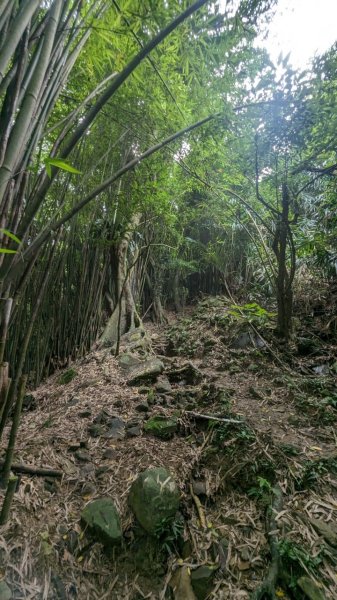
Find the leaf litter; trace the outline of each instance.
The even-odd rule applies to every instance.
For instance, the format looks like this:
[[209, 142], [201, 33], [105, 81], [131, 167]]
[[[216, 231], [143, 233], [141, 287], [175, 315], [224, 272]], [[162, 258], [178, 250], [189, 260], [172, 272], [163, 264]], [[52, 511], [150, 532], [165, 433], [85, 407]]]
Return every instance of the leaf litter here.
[[[180, 327], [188, 331], [189, 346], [197, 345], [191, 363], [203, 372], [204, 381], [196, 386], [199, 413], [237, 417], [243, 420], [244, 427], [228, 424], [201, 424], [181, 412], [180, 433], [169, 440], [162, 440], [143, 433], [137, 437], [114, 440], [88, 435], [88, 427], [103, 410], [126, 421], [142, 418], [136, 407], [141, 398], [137, 388], [128, 386], [115, 358], [106, 350], [96, 350], [72, 366], [78, 374], [66, 386], [57, 382], [61, 373], [56, 373], [34, 392], [38, 409], [23, 415], [14, 462], [63, 470], [64, 476], [49, 489], [44, 478], [22, 475], [19, 488], [15, 495], [10, 521], [0, 531], [1, 575], [12, 589], [13, 598], [55, 599], [59, 598], [102, 599], [169, 598], [169, 581], [172, 573], [186, 565], [190, 571], [202, 565], [218, 566], [210, 598], [247, 600], [264, 578], [270, 558], [265, 518], [267, 487], [278, 481], [284, 496], [283, 510], [276, 516], [278, 535], [295, 549], [299, 546], [305, 549], [304, 555], [298, 554], [304, 571], [323, 582], [326, 599], [337, 598], [336, 552], [312, 526], [312, 518], [334, 524], [337, 510], [336, 473], [325, 468], [322, 460], [337, 457], [336, 439], [332, 434], [333, 424], [323, 424], [301, 413], [296, 406], [296, 391], [301, 385], [301, 377], [293, 370], [293, 388], [287, 384], [279, 365], [268, 352], [254, 349], [233, 350], [223, 340], [223, 328], [219, 325], [209, 326], [217, 310], [210, 304], [192, 315], [188, 312], [179, 320], [170, 315], [169, 329], [147, 324], [154, 350], [163, 356], [170, 345], [170, 332]], [[131, 484], [140, 471], [152, 466], [163, 466], [171, 472], [180, 487], [185, 523], [184, 538], [191, 543], [188, 557], [168, 556], [166, 573], [159, 577], [137, 571], [127, 551], [109, 557], [100, 545], [92, 542], [84, 535], [79, 523], [80, 514], [87, 501], [109, 495], [116, 504], [126, 536], [132, 536], [133, 519], [126, 502]], [[204, 481], [206, 494], [199, 496], [207, 528], [201, 526], [199, 514], [190, 492], [190, 485], [193, 480]], [[171, 415], [184, 408], [183, 403], [151, 407], [151, 414]], [[203, 387], [206, 381], [227, 392], [228, 403], [221, 402]], [[177, 368], [186, 363], [186, 356], [171, 349], [166, 364]], [[78, 460], [73, 449], [82, 445], [88, 455], [88, 462]], [[171, 385], [179, 400], [184, 386], [178, 382]], [[257, 364], [259, 370], [249, 370], [250, 364]], [[281, 588], [280, 597], [287, 598], [287, 592]]]

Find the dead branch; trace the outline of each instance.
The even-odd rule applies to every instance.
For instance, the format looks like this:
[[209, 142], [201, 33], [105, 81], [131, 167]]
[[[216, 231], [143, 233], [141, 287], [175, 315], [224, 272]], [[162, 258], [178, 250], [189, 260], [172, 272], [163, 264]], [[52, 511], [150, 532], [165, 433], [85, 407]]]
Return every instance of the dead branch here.
[[[25, 464], [15, 463], [11, 465], [11, 470], [15, 473], [21, 473], [30, 475], [34, 475], [44, 477], [51, 477], [60, 478], [63, 476], [63, 472], [61, 471], [47, 468], [30, 466]], [[0, 459], [0, 468], [2, 468], [5, 462], [3, 459]]]

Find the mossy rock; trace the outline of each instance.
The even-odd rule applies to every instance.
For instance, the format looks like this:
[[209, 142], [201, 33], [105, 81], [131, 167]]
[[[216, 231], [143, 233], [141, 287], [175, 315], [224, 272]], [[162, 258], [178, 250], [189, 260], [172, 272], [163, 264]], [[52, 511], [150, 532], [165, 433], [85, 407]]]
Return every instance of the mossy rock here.
[[180, 499], [180, 494], [177, 485], [169, 472], [161, 467], [156, 468], [150, 468], [143, 471], [133, 483], [131, 487], [128, 502], [139, 523], [150, 535], [158, 536], [163, 529], [173, 520], [179, 507]]
[[326, 600], [326, 596], [322, 588], [318, 584], [318, 583], [311, 578], [306, 576], [302, 576], [297, 582], [297, 584], [304, 593], [306, 597], [312, 600]]
[[77, 372], [75, 369], [71, 368], [67, 370], [60, 375], [57, 381], [58, 384], [60, 384], [64, 385], [69, 383], [77, 376]]
[[169, 418], [161, 415], [155, 415], [148, 420], [144, 425], [144, 432], [150, 433], [156, 437], [163, 439], [168, 439], [172, 438], [178, 427], [177, 418], [173, 417]]
[[84, 509], [81, 514], [81, 521], [88, 529], [92, 536], [107, 547], [118, 544], [122, 538], [122, 533], [119, 515], [113, 502], [110, 498], [102, 498], [90, 502]]

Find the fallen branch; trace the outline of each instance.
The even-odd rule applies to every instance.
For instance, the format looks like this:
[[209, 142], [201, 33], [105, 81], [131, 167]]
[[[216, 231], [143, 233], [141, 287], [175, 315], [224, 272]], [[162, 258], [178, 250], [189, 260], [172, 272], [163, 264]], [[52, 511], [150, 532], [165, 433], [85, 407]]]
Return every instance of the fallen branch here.
[[[51, 477], [60, 478], [64, 475], [62, 471], [46, 468], [40, 467], [42, 468], [27, 465], [15, 463], [11, 465], [11, 470], [15, 473], [20, 473], [39, 476], [44, 477]], [[0, 468], [2, 468], [5, 462], [2, 458], [0, 461]]]
[[279, 577], [280, 565], [280, 556], [278, 546], [278, 525], [276, 519], [279, 512], [281, 512], [283, 505], [283, 500], [281, 488], [277, 485], [274, 489], [274, 498], [271, 506], [267, 512], [267, 523], [266, 527], [269, 538], [269, 542], [271, 557], [271, 562], [265, 578], [260, 586], [255, 590], [251, 596], [251, 600], [277, 600], [276, 589], [277, 581]]
[[184, 411], [184, 414], [191, 416], [195, 418], [203, 419], [208, 420], [213, 420], [219, 422], [230, 423], [237, 424], [241, 424], [245, 423], [241, 420], [238, 420], [226, 418], [217, 417], [212, 415], [206, 415], [194, 412], [195, 411]]

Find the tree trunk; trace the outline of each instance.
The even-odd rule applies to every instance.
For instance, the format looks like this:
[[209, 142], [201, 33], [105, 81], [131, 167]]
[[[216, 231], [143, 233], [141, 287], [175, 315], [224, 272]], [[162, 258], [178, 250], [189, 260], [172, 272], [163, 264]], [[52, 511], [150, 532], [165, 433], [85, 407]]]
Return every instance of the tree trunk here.
[[121, 336], [126, 333], [134, 330], [141, 325], [141, 320], [138, 314], [132, 290], [134, 273], [134, 266], [138, 257], [136, 251], [129, 266], [128, 251], [132, 234], [140, 219], [140, 215], [136, 215], [133, 219], [130, 227], [116, 247], [115, 258], [117, 262], [117, 273], [115, 306], [111, 316], [108, 321], [102, 334], [100, 340], [100, 344], [107, 346], [118, 343]]
[[279, 222], [276, 229], [273, 248], [277, 261], [276, 290], [277, 300], [277, 332], [280, 337], [287, 341], [291, 335], [292, 329], [293, 298], [292, 285], [295, 268], [295, 260], [292, 239], [289, 240], [291, 249], [291, 266], [289, 271], [287, 267], [287, 256], [288, 238], [291, 234], [289, 227], [289, 191], [287, 185], [283, 183], [282, 190], [282, 211]]

